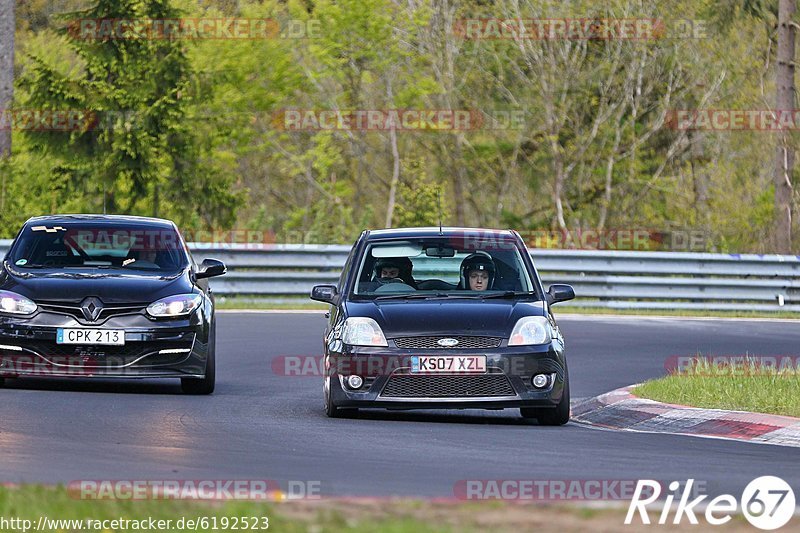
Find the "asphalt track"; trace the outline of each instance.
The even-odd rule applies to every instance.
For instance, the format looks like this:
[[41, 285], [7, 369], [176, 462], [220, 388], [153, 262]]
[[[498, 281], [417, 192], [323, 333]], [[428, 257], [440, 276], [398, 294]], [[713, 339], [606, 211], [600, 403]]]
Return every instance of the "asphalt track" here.
[[[323, 414], [320, 377], [291, 377], [274, 374], [270, 361], [280, 355], [319, 355], [325, 319], [320, 313], [219, 313], [217, 393], [209, 397], [181, 396], [178, 384], [167, 381], [91, 382], [84, 380], [9, 380], [0, 395], [0, 482], [66, 483], [85, 479], [134, 480], [271, 479], [284, 486], [290, 481], [320, 481], [323, 496], [371, 496], [454, 497], [454, 484], [466, 479], [607, 480], [657, 479], [663, 481], [697, 479], [710, 494], [739, 493], [750, 480], [763, 475], [779, 475], [797, 489], [800, 485], [800, 449], [695, 437], [603, 431], [572, 424], [560, 428], [542, 427], [518, 418], [518, 411], [365, 412], [358, 419], [329, 419]], [[746, 321], [637, 318], [565, 317], [559, 321], [567, 340], [573, 398], [587, 397], [663, 374], [666, 357], [702, 353], [729, 354], [798, 355], [800, 351], [800, 323], [785, 321]]]

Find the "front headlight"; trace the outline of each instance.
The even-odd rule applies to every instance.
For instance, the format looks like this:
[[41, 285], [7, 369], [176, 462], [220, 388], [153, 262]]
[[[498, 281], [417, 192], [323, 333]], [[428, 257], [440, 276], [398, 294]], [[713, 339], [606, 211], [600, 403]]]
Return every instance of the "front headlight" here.
[[147, 313], [153, 317], [159, 318], [168, 317], [176, 317], [190, 314], [202, 304], [202, 296], [199, 294], [182, 294], [180, 295], [175, 295], [160, 299], [150, 304], [146, 309]]
[[368, 346], [388, 346], [387, 341], [380, 327], [374, 319], [363, 317], [350, 317], [345, 320], [343, 327], [342, 338], [342, 342], [349, 345]]
[[512, 331], [508, 345], [510, 346], [533, 345], [540, 345], [549, 343], [552, 339], [550, 322], [544, 317], [535, 317], [524, 317], [518, 320]]
[[0, 290], [0, 312], [21, 315], [29, 315], [34, 313], [37, 309], [37, 305], [29, 299], [16, 293], [8, 291]]

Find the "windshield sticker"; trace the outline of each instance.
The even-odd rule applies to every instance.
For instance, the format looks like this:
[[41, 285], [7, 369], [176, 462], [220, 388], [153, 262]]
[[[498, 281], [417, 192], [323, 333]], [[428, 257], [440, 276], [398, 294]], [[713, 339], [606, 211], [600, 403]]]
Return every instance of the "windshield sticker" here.
[[48, 233], [54, 233], [58, 231], [66, 231], [66, 228], [59, 226], [54, 226], [51, 228], [46, 227], [48, 226], [32, 226], [31, 229], [33, 231], [44, 231]]

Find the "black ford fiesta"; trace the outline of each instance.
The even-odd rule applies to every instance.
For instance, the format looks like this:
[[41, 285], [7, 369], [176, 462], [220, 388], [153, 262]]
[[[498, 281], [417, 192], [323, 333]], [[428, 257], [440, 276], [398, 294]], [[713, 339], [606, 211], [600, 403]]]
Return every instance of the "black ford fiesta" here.
[[28, 376], [127, 378], [180, 378], [183, 392], [194, 394], [211, 394], [215, 385], [215, 336], [214, 301], [206, 278], [226, 273], [225, 264], [209, 258], [197, 266], [175, 224], [164, 219], [106, 215], [63, 215], [31, 218], [24, 224], [3, 261], [0, 273], [0, 383], [9, 378]]
[[564, 340], [550, 309], [552, 304], [574, 298], [574, 290], [568, 285], [551, 285], [546, 293], [522, 239], [515, 231], [439, 228], [364, 231], [353, 247], [337, 285], [320, 285], [313, 288], [311, 298], [331, 304], [330, 320], [324, 336], [325, 373], [324, 390], [326, 413], [333, 417], [363, 407], [396, 409], [437, 408], [481, 408], [488, 409], [519, 408], [524, 418], [535, 418], [542, 425], [564, 425], [570, 418], [568, 367], [564, 351]]

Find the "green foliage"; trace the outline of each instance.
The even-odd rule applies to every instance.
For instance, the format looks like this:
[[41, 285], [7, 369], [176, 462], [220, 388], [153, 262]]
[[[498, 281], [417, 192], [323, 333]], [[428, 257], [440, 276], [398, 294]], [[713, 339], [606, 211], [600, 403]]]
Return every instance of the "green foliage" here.
[[448, 215], [441, 185], [435, 183], [426, 175], [423, 161], [416, 160], [409, 163], [405, 172], [406, 178], [405, 182], [401, 183], [398, 190], [399, 202], [394, 214], [394, 225], [398, 227], [408, 227], [437, 226], [441, 220], [446, 220]]
[[[173, 39], [116, 39], [107, 37], [80, 39], [61, 29], [60, 36], [51, 36], [70, 52], [68, 56], [79, 67], [68, 70], [32, 52], [18, 83], [21, 89], [20, 107], [50, 110], [85, 110], [91, 118], [81, 128], [66, 132], [25, 130], [32, 152], [51, 155], [51, 166], [42, 173], [48, 176], [57, 197], [51, 206], [54, 211], [105, 211], [170, 217], [189, 227], [229, 226], [233, 223], [239, 198], [231, 189], [236, 159], [218, 151], [219, 140], [212, 135], [199, 135], [194, 111], [205, 95], [196, 89], [195, 72], [183, 44]], [[89, 8], [69, 15], [76, 19], [166, 19], [181, 16], [166, 0], [99, 0]]]
[[[705, 250], [768, 252], [771, 232], [773, 139], [764, 132], [707, 132], [692, 136], [663, 124], [664, 114], [673, 109], [768, 109], [774, 93], [774, 2], [763, 0], [673, 0], [666, 2], [567, 0], [521, 0], [517, 2], [396, 2], [389, 0], [66, 0], [57, 5], [83, 13], [59, 15], [56, 4], [32, 0], [19, 6], [16, 108], [87, 109], [104, 115], [104, 127], [64, 133], [14, 132], [14, 156], [1, 167], [0, 230], [8, 237], [28, 215], [57, 211], [99, 211], [161, 214], [191, 228], [234, 226], [259, 230], [305, 242], [351, 242], [363, 228], [384, 226], [396, 162], [401, 168], [392, 225], [438, 224], [438, 197], [441, 193], [444, 223], [563, 231], [594, 228], [669, 230], [701, 229], [707, 236]], [[696, 21], [706, 36], [647, 40], [555, 40], [465, 39], [452, 30], [460, 19], [595, 17]], [[304, 27], [309, 33], [302, 38], [179, 41], [157, 40], [76, 41], [59, 29], [75, 17], [115, 18], [204, 17], [271, 19], [282, 27]], [[498, 125], [489, 121], [472, 130], [431, 132], [370, 130], [288, 131], [280, 127], [280, 110], [402, 110], [477, 109], [484, 118], [517, 114], [517, 119]], [[557, 198], [562, 205], [561, 221], [555, 207]]]

